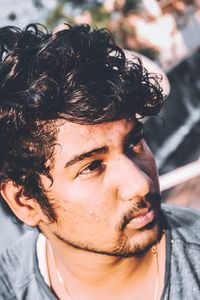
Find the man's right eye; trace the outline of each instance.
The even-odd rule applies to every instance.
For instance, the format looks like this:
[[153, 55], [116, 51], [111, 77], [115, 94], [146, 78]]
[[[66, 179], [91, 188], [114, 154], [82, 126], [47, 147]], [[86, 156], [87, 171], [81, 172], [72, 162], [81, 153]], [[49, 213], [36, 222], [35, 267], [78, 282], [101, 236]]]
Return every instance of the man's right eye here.
[[103, 165], [102, 160], [95, 160], [79, 172], [79, 175], [87, 175], [97, 172], [95, 173], [100, 173], [105, 167], [105, 165]]
[[143, 151], [144, 141], [143, 139], [139, 139], [141, 140], [137, 141], [137, 143], [131, 143], [127, 148], [127, 152], [132, 153], [139, 154]]

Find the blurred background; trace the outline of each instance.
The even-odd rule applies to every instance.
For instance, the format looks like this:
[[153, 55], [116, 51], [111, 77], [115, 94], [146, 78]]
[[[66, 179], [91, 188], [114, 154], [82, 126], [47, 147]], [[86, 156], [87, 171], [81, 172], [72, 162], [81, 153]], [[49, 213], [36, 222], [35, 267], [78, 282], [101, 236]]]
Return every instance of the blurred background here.
[[[107, 27], [112, 33], [118, 44], [126, 49], [137, 51], [154, 61], [166, 72], [171, 86], [171, 92], [159, 116], [146, 120], [146, 138], [155, 154], [157, 165], [159, 170], [163, 202], [192, 207], [200, 210], [200, 85], [200, 0], [87, 0], [0, 0], [0, 26], [12, 25], [22, 27], [30, 23], [38, 22], [45, 24], [50, 30], [65, 21], [71, 24], [86, 23], [100, 27]], [[0, 251], [13, 241], [27, 229], [24, 225], [18, 223], [14, 218], [5, 203], [1, 199], [0, 216], [1, 231], [0, 236]]]

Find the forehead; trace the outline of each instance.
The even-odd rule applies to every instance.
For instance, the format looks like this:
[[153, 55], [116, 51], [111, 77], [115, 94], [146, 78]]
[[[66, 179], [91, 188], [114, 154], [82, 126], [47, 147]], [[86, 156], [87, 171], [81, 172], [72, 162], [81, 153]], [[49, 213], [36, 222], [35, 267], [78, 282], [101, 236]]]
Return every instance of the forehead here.
[[58, 134], [57, 139], [58, 144], [60, 145], [62, 149], [65, 148], [66, 153], [71, 153], [77, 150], [80, 152], [84, 151], [88, 151], [94, 148], [102, 147], [102, 145], [106, 145], [115, 143], [115, 141], [120, 141], [130, 130], [136, 126], [136, 120], [120, 120], [118, 121], [108, 122], [100, 124], [90, 125], [82, 125], [76, 124], [66, 121], [64, 124], [60, 125]]

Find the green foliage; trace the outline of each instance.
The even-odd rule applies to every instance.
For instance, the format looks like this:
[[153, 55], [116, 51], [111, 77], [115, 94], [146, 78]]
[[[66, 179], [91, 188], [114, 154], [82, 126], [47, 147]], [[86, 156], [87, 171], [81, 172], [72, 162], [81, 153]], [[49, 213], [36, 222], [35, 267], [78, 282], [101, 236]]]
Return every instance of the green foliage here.
[[102, 4], [98, 4], [92, 7], [91, 7], [90, 11], [92, 16], [93, 24], [97, 26], [98, 27], [107, 27], [109, 26], [110, 14], [106, 11], [104, 6]]
[[48, 16], [46, 21], [46, 25], [51, 28], [53, 28], [57, 25], [63, 22], [67, 22], [66, 21], [72, 24], [74, 23], [72, 18], [71, 18], [65, 14], [64, 9], [65, 3], [63, 3], [67, 1], [58, 1], [58, 3], [56, 7]]
[[126, 14], [130, 11], [138, 11], [140, 10], [141, 0], [126, 0], [126, 1], [123, 11], [124, 9], [124, 13]]
[[[51, 27], [55, 26], [63, 20], [70, 20], [73, 24], [73, 19], [69, 16], [66, 13], [64, 9], [65, 5], [68, 4], [75, 8], [79, 7], [82, 11], [86, 10], [86, 9], [90, 11], [92, 15], [93, 21], [94, 24], [98, 26], [107, 26], [107, 25], [109, 21], [110, 14], [105, 10], [103, 3], [103, 1], [97, 0], [57, 0], [57, 5], [56, 7], [47, 18], [47, 25]], [[123, 9], [123, 13], [126, 14], [130, 11], [139, 11], [141, 2], [141, 0], [126, 0], [126, 2]], [[40, 1], [38, 0], [32, 0], [35, 1]]]
[[[83, 16], [84, 12], [88, 10], [91, 15], [91, 25], [95, 25], [99, 28], [106, 27], [111, 30], [116, 41], [121, 47], [126, 48], [131, 50], [135, 50], [143, 54], [152, 59], [155, 59], [159, 53], [154, 49], [150, 47], [143, 45], [140, 47], [135, 49], [131, 49], [127, 43], [127, 36], [130, 35], [133, 40], [138, 37], [134, 34], [135, 30], [134, 26], [132, 27], [126, 25], [126, 22], [123, 22], [130, 11], [136, 14], [140, 14], [141, 6], [141, 0], [126, 0], [124, 5], [122, 9], [116, 8], [116, 10], [109, 12], [106, 9], [104, 5], [104, 1], [98, 0], [57, 0], [57, 5], [55, 9], [49, 15], [47, 19], [46, 23], [48, 27], [55, 28], [59, 24], [66, 22], [72, 24], [76, 23], [73, 17], [69, 15], [67, 8], [72, 8], [68, 11], [73, 11], [78, 8], [80, 15]], [[114, 23], [118, 23], [117, 28], [113, 29], [111, 24], [114, 19]], [[118, 15], [118, 21], [114, 18]], [[36, 1], [41, 1], [39, 0], [33, 0]]]

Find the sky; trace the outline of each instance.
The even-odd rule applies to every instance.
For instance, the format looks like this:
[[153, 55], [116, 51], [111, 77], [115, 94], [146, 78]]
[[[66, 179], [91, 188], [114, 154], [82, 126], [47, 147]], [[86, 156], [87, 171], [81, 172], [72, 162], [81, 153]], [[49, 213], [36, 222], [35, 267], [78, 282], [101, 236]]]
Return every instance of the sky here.
[[[33, 22], [40, 22], [40, 23], [44, 22], [46, 16], [49, 10], [53, 9], [55, 7], [56, 1], [57, 0], [41, 0], [44, 5], [45, 9], [38, 9], [33, 5], [33, 1], [31, 0], [0, 0], [0, 27], [4, 26], [11, 25], [22, 27], [26, 26], [28, 23]], [[17, 17], [15, 20], [9, 20], [8, 17], [11, 13], [15, 13]]]

